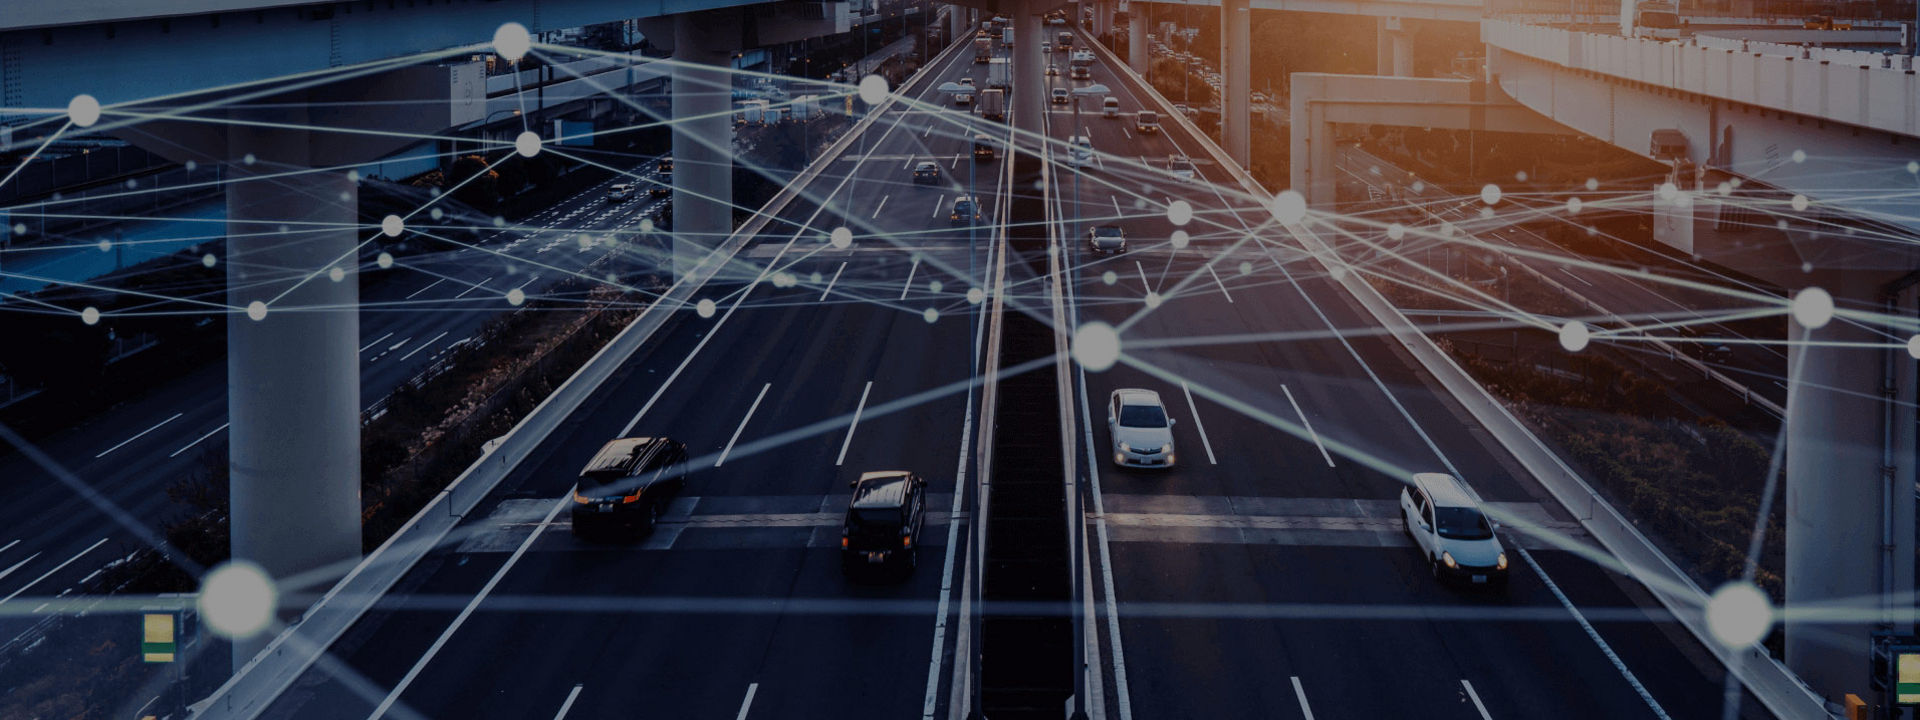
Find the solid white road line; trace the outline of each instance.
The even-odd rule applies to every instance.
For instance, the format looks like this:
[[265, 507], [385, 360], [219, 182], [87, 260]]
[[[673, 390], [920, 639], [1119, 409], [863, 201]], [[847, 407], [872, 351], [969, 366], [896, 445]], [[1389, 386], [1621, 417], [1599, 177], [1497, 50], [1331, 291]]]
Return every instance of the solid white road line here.
[[1152, 293], [1153, 289], [1145, 274], [1144, 269], [1139, 260], [1136, 260], [1136, 267], [1143, 285], [1143, 293]]
[[359, 352], [364, 352], [392, 335], [392, 332], [389, 332], [375, 339], [359, 349]]
[[940, 217], [942, 210], [945, 206], [946, 202], [946, 197], [943, 193], [936, 201], [931, 218], [936, 219]]
[[182, 413], [175, 413], [175, 414], [151, 427], [136, 434], [96, 455], [96, 459], [101, 458], [114, 451], [165, 425], [182, 416]]
[[862, 414], [872, 386], [872, 380], [866, 381], [866, 383], [841, 448], [835, 463], [836, 467], [842, 465], [848, 450], [853, 436]]
[[582, 684], [576, 684], [571, 690], [555, 715], [553, 720], [563, 720], [571, 709], [583, 688]]
[[890, 194], [888, 195], [884, 195], [882, 199], [878, 204], [869, 219], [877, 219], [877, 217], [883, 209], [885, 205], [890, 198]]
[[1206, 432], [1187, 382], [1183, 380], [1181, 384], [1197, 429], [1199, 433], [1211, 464], [1218, 464]]
[[33, 586], [79, 559], [106, 542], [108, 538], [102, 538], [93, 544], [32, 581], [25, 584], [4, 598], [0, 598], [0, 606], [18, 596]]
[[489, 276], [481, 281], [470, 286], [465, 290], [455, 296], [455, 299], [463, 298], [470, 293], [485, 286], [487, 282], [492, 280], [494, 276]]
[[1294, 398], [1286, 385], [1282, 384], [1283, 391], [1296, 413], [1301, 419], [1304, 426], [1308, 431], [1313, 441], [1330, 468], [1336, 465], [1335, 464], [1301, 407]]
[[1578, 275], [1573, 273], [1564, 267], [1558, 269], [1563, 273], [1576, 280], [1590, 287], [1591, 287], [1595, 284]]
[[561, 509], [571, 504], [574, 488], [570, 488], [563, 496], [554, 500], [549, 511], [538, 526], [525, 538], [515, 551], [471, 600], [367, 718], [371, 720], [382, 718], [404, 692], [506, 575], [527, 552], [537, 539], [543, 535]]
[[[902, 167], [903, 170], [907, 170], [911, 169], [914, 161], [914, 156], [909, 153], [906, 157]], [[929, 124], [929, 129], [932, 127]]]
[[1469, 680], [1463, 678], [1461, 682], [1467, 694], [1483, 720], [1492, 720], [1491, 716], [1472, 685]]
[[1292, 676], [1291, 681], [1301, 708], [1306, 720], [1313, 720], [1314, 716], [1303, 688], [1300, 679], [1296, 676]]
[[757, 692], [758, 683], [751, 683], [748, 688], [745, 697], [737, 715], [735, 720], [745, 720], [749, 713], [754, 697]]
[[824, 301], [828, 296], [832, 288], [844, 270], [848, 263], [844, 260], [837, 269], [820, 296], [819, 300]]
[[411, 299], [444, 282], [446, 278], [442, 277], [437, 279], [432, 283], [417, 290], [407, 296], [406, 299]]
[[407, 344], [412, 339], [412, 335], [398, 341], [387, 348], [382, 354], [390, 353]]
[[39, 552], [36, 552], [27, 558], [20, 561], [9, 567], [5, 570], [0, 572], [0, 579], [7, 577], [29, 562], [38, 557]]
[[[966, 494], [968, 452], [973, 426], [973, 392], [970, 388], [961, 431], [952, 505], [950, 511], [941, 589], [936, 611], [936, 618], [926, 690], [924, 699], [922, 720], [933, 720], [944, 657], [944, 647], [948, 623], [947, 619], [959, 544], [958, 535], [962, 510]], [[970, 662], [965, 658], [963, 646], [967, 641], [965, 630], [970, 627], [971, 589], [963, 587], [962, 600], [958, 621], [963, 631], [956, 640], [956, 673], [970, 672]], [[951, 691], [959, 695], [965, 683], [957, 677]], [[982, 323], [976, 333], [975, 349], [977, 354], [980, 334], [986, 325]], [[967, 576], [971, 578], [971, 564]], [[957, 712], [951, 706], [950, 713]]]
[[522, 289], [538, 280], [540, 276], [538, 273], [534, 273], [524, 282], [520, 285], [515, 287], [514, 289]]
[[1228, 303], [1234, 302], [1217, 273], [1210, 262], [1204, 266], [1215, 281]]
[[400, 357], [398, 361], [403, 362], [429, 347], [442, 338], [450, 333], [443, 331], [432, 339], [420, 344], [408, 353]]
[[764, 385], [720, 455], [714, 463], [714, 467], [720, 467], [724, 462], [748, 423], [771, 386], [770, 382]]
[[1124, 218], [1125, 214], [1122, 210], [1117, 200], [1117, 196], [1110, 194], [1110, 200], [1115, 210], [1116, 218]]
[[904, 300], [911, 289], [914, 276], [917, 272], [917, 268], [920, 263], [920, 258], [916, 255], [913, 259], [909, 274], [904, 285], [901, 293], [899, 299]]
[[230, 423], [223, 423], [222, 425], [212, 430], [189, 443], [170, 454], [169, 458], [176, 457], [190, 449], [203, 441], [229, 427]]
[[3, 546], [0, 546], [0, 552], [3, 552], [20, 543], [20, 540], [17, 539], [7, 543]]

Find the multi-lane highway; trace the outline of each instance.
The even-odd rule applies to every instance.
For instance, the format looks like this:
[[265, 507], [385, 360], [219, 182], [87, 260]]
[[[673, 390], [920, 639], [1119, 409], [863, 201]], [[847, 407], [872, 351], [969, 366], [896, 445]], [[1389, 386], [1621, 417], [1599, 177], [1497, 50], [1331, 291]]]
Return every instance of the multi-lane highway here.
[[[1083, 116], [1080, 123], [1105, 157], [1073, 187], [1058, 188], [1062, 217], [1125, 227], [1132, 250], [1123, 256], [1095, 257], [1075, 238], [1077, 319], [1118, 326], [1130, 359], [1103, 373], [1081, 373], [1087, 458], [1093, 496], [1088, 527], [1095, 605], [1118, 616], [1097, 621], [1110, 717], [1312, 717], [1603, 718], [1716, 716], [1723, 674], [1709, 654], [1628, 579], [1511, 532], [1506, 542], [1527, 549], [1504, 596], [1440, 588], [1401, 530], [1396, 499], [1405, 478], [1384, 475], [1376, 466], [1455, 473], [1491, 505], [1581, 540], [1579, 525], [1392, 343], [1368, 330], [1375, 323], [1267, 220], [1177, 124], [1149, 136], [1137, 133], [1132, 114], [1151, 107], [1103, 62], [1088, 81], [1107, 85], [1123, 106], [1120, 119]], [[1121, 386], [1157, 390], [1172, 413], [1179, 465], [1169, 471], [1117, 470], [1107, 460], [1106, 397]], [[1204, 182], [1186, 184], [1139, 167], [1164, 167], [1168, 155], [1193, 156]], [[1074, 116], [1063, 108], [1050, 114], [1052, 138], [1069, 138]], [[1191, 205], [1193, 219], [1177, 227], [1165, 210], [1178, 199]], [[1291, 340], [1216, 340], [1252, 333], [1278, 334]], [[1261, 417], [1287, 422], [1304, 432], [1286, 433]], [[1765, 715], [1750, 698], [1743, 706], [1748, 716]], [[1189, 235], [1184, 249], [1173, 241], [1176, 229]]]
[[[473, 246], [416, 238], [429, 252], [398, 258], [393, 269], [382, 270], [370, 261], [361, 272], [393, 274], [363, 292], [361, 318], [362, 404], [370, 407], [475, 334], [489, 319], [514, 310], [505, 295], [516, 287], [531, 298], [575, 272], [599, 276], [620, 248], [642, 247], [650, 240], [639, 233], [640, 222], [664, 201], [641, 197], [617, 204], [606, 201], [606, 181], [580, 191], [504, 230], [485, 229]], [[217, 362], [127, 401], [92, 421], [42, 440], [39, 449], [68, 463], [61, 469], [94, 489], [120, 513], [150, 524], [150, 532], [177, 515], [179, 507], [166, 491], [173, 484], [193, 477], [203, 466], [203, 453], [222, 446], [226, 424], [226, 370]], [[0, 614], [0, 647], [15, 649], [35, 640], [39, 630], [67, 609], [49, 599], [73, 597], [106, 566], [142, 546], [135, 533], [20, 452], [0, 458], [0, 477], [11, 478], [10, 501], [0, 515], [7, 529], [0, 537], [0, 606], [23, 606], [28, 612]], [[654, 163], [648, 158], [632, 175], [651, 178]], [[586, 247], [577, 240], [583, 232], [595, 241]], [[600, 243], [606, 235], [620, 238], [618, 243]]]
[[[430, 553], [329, 652], [386, 695], [370, 697], [318, 664], [267, 712], [274, 717], [324, 718], [403, 715], [517, 717], [916, 717], [946, 704], [954, 638], [936, 620], [941, 607], [955, 613], [963, 579], [954, 552], [966, 546], [964, 493], [979, 331], [968, 268], [985, 273], [989, 233], [953, 226], [948, 208], [963, 191], [983, 197], [989, 218], [998, 209], [1000, 162], [983, 162], [970, 178], [971, 142], [934, 87], [967, 73], [984, 85], [984, 70], [949, 52], [907, 94], [932, 106], [895, 105], [734, 258], [755, 271], [751, 283], [706, 286], [695, 298], [716, 301], [710, 316], [685, 308], [495, 489], [444, 546]], [[635, 544], [590, 544], [571, 537], [565, 510], [578, 470], [604, 441], [622, 436], [667, 436], [687, 443], [693, 458], [685, 490], [650, 536]], [[931, 482], [918, 568], [903, 581], [841, 576], [838, 554], [841, 516], [859, 472], [910, 469]], [[910, 167], [927, 159], [945, 170], [939, 183], [913, 185]], [[839, 226], [853, 231], [846, 248], [831, 241]]]

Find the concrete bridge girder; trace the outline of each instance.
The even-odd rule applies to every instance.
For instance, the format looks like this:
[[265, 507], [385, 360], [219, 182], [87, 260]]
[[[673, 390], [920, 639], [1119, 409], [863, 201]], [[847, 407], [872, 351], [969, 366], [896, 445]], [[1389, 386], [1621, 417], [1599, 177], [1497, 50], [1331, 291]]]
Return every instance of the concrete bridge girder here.
[[1302, 73], [1291, 74], [1290, 112], [1294, 129], [1290, 136], [1290, 186], [1302, 192], [1312, 207], [1330, 207], [1335, 200], [1334, 124], [1364, 124], [1554, 134], [1567, 134], [1571, 131], [1519, 104], [1485, 83], [1467, 80]]

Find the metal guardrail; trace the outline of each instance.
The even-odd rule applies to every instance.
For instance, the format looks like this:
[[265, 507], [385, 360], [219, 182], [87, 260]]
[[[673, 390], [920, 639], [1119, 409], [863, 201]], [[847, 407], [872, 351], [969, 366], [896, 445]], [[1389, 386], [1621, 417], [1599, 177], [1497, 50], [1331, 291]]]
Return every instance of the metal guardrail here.
[[[1337, 252], [1303, 225], [1285, 228], [1312, 260], [1362, 305], [1423, 368], [1544, 488], [1644, 587], [1771, 712], [1782, 718], [1828, 717], [1822, 699], [1781, 663], [1757, 646], [1742, 652], [1729, 651], [1707, 631], [1704, 609], [1708, 595], [1617, 510], [1410, 321], [1356, 273], [1330, 271], [1339, 264]], [[1149, 98], [1193, 136], [1198, 144], [1264, 208], [1272, 196], [1247, 172], [1233, 163], [1219, 146], [1178, 113], [1171, 113], [1171, 104], [1102, 45], [1093, 43], [1097, 53], [1142, 97]]]

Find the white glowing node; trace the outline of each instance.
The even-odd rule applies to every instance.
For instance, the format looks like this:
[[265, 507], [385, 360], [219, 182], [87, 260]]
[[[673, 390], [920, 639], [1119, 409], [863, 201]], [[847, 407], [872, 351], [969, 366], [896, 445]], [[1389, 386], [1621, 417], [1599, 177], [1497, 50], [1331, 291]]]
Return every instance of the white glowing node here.
[[1527, 172], [1523, 171], [1520, 171], [1515, 174], [1516, 181], [1521, 182], [1526, 182], [1529, 176]]
[[1804, 150], [1796, 149], [1792, 154], [1791, 158], [1794, 163], [1804, 163], [1807, 156]]
[[100, 312], [97, 308], [89, 306], [83, 309], [81, 313], [81, 318], [84, 323], [89, 326], [97, 324], [101, 316]]
[[1833, 318], [1835, 307], [1833, 299], [1827, 291], [1818, 287], [1808, 287], [1795, 294], [1791, 304], [1791, 312], [1795, 321], [1809, 329], [1817, 329], [1829, 323]]
[[376, 263], [379, 268], [384, 269], [388, 269], [392, 267], [394, 263], [394, 259], [390, 253], [382, 252], [377, 258]]
[[75, 125], [83, 128], [92, 126], [99, 121], [101, 113], [101, 107], [97, 99], [88, 94], [80, 94], [73, 97], [70, 101], [67, 109], [70, 121]]
[[254, 165], [257, 161], [256, 155], [252, 153], [246, 153], [242, 159], [243, 164], [249, 166]]
[[1479, 211], [1479, 216], [1483, 219], [1491, 219], [1496, 215], [1491, 207], [1482, 207]]
[[239, 560], [225, 563], [213, 569], [203, 579], [196, 603], [199, 614], [209, 629], [219, 636], [234, 639], [245, 639], [257, 635], [270, 624], [277, 602], [277, 590], [263, 569], [250, 562]]
[[1920, 359], [1920, 335], [1913, 335], [1908, 341], [1906, 345], [1907, 353], [1916, 359]]
[[980, 288], [974, 287], [968, 289], [966, 293], [966, 299], [971, 304], [979, 304], [985, 300], [985, 292]]
[[640, 231], [643, 233], [650, 233], [654, 231], [655, 227], [651, 218], [643, 218], [639, 225]]
[[[1798, 211], [1804, 211], [1810, 206], [1810, 201], [1806, 196], [1797, 194], [1791, 198], [1790, 204], [1793, 210]], [[1783, 219], [1781, 222], [1784, 223]]]
[[819, 284], [825, 279], [821, 272], [816, 271], [810, 274], [810, 283]]
[[1735, 581], [1722, 586], [1709, 597], [1705, 610], [1707, 624], [1711, 635], [1722, 644], [1732, 649], [1744, 649], [1760, 641], [1770, 629], [1774, 620], [1774, 612], [1770, 602], [1763, 592], [1751, 582]]
[[16, 223], [13, 227], [13, 233], [16, 235], [25, 235], [28, 230], [27, 226], [23, 223]]
[[1588, 178], [1585, 182], [1585, 188], [1590, 191], [1598, 190], [1599, 182], [1596, 178]]
[[1424, 190], [1424, 182], [1416, 180], [1411, 184], [1410, 189], [1416, 194], [1421, 194]]
[[1660, 185], [1658, 189], [1658, 194], [1661, 200], [1672, 201], [1678, 192], [1678, 188], [1674, 183], [1668, 182]]
[[1920, 162], [1914, 161], [1909, 161], [1906, 166], [1907, 171], [1911, 174], [1920, 174]]
[[493, 39], [493, 47], [500, 56], [510, 62], [517, 62], [529, 52], [531, 44], [529, 32], [525, 26], [516, 22], [508, 22], [496, 29]]
[[1567, 200], [1566, 207], [1568, 214], [1578, 214], [1583, 208], [1583, 200], [1578, 197], [1571, 197]]
[[837, 227], [830, 233], [830, 241], [834, 248], [843, 250], [849, 248], [853, 240], [852, 232], [847, 227]]
[[1183, 226], [1191, 221], [1193, 214], [1192, 206], [1184, 200], [1176, 200], [1167, 207], [1167, 216], [1170, 222], [1177, 226]]
[[797, 282], [797, 278], [788, 272], [781, 271], [775, 273], [772, 277], [772, 283], [777, 288], [789, 288], [794, 286]]
[[213, 268], [217, 263], [217, 257], [211, 253], [206, 253], [201, 260], [203, 265], [208, 268]]
[[1488, 205], [1494, 205], [1498, 203], [1502, 196], [1502, 190], [1496, 184], [1487, 184], [1480, 190], [1480, 198], [1482, 202]]
[[339, 282], [343, 281], [345, 277], [345, 273], [343, 269], [339, 267], [334, 267], [329, 270], [328, 275], [329, 279], [334, 282]]
[[541, 140], [538, 135], [530, 131], [525, 131], [517, 136], [515, 140], [515, 148], [517, 153], [524, 157], [534, 157], [541, 149]]
[[1584, 349], [1590, 342], [1590, 332], [1586, 324], [1580, 321], [1575, 320], [1564, 323], [1559, 332], [1559, 340], [1562, 347], [1569, 352], [1578, 352]]
[[102, 252], [109, 252], [113, 250], [113, 245], [111, 241], [107, 239], [101, 239], [97, 244], [97, 248]]
[[246, 313], [249, 318], [255, 321], [261, 321], [268, 315], [268, 306], [262, 301], [257, 300], [250, 303], [246, 308]]
[[1733, 188], [1731, 184], [1727, 182], [1722, 182], [1717, 185], [1716, 190], [1717, 193], [1722, 196], [1730, 196]]
[[1393, 240], [1400, 240], [1404, 238], [1406, 233], [1406, 227], [1399, 223], [1392, 223], [1387, 229], [1387, 236]]
[[940, 280], [934, 280], [928, 283], [929, 291], [933, 293], [939, 293], [943, 291], [944, 285]]
[[390, 214], [383, 219], [381, 224], [382, 232], [389, 237], [397, 237], [404, 229], [404, 220], [398, 216]]
[[938, 310], [932, 308], [928, 308], [923, 311], [922, 316], [925, 321], [930, 324], [936, 322], [939, 316]]
[[883, 101], [889, 91], [889, 84], [885, 79], [877, 75], [867, 75], [859, 81], [858, 93], [861, 100], [869, 105], [876, 105]]
[[1284, 225], [1296, 224], [1304, 220], [1307, 210], [1307, 204], [1303, 195], [1295, 190], [1285, 190], [1275, 195], [1271, 202], [1270, 210], [1275, 220]]
[[1099, 321], [1082, 324], [1075, 333], [1072, 350], [1073, 357], [1088, 371], [1099, 372], [1109, 369], [1116, 363], [1120, 354], [1120, 339], [1115, 328]]
[[711, 318], [717, 313], [717, 307], [715, 302], [710, 299], [702, 299], [696, 303], [696, 312], [699, 317], [703, 318]]
[[1160, 306], [1162, 301], [1160, 294], [1156, 291], [1149, 291], [1144, 298], [1145, 303], [1148, 308], [1156, 308]]
[[1253, 264], [1249, 261], [1242, 261], [1238, 267], [1239, 273], [1242, 275], [1250, 275], [1253, 271]]
[[525, 302], [525, 294], [523, 290], [519, 288], [515, 288], [506, 293], [506, 299], [508, 303], [515, 306], [519, 306]]
[[1173, 248], [1178, 249], [1185, 249], [1190, 243], [1190, 236], [1185, 230], [1175, 230], [1169, 238]]
[[1103, 283], [1110, 286], [1116, 284], [1118, 277], [1116, 272], [1112, 271], [1107, 271], [1102, 274], [1101, 279]]
[[1329, 275], [1334, 281], [1340, 281], [1345, 278], [1347, 271], [1345, 267], [1337, 262], [1333, 262], [1328, 265]]
[[583, 234], [576, 236], [576, 241], [579, 248], [584, 251], [592, 247], [595, 243], [595, 238]]
[[1457, 232], [1457, 228], [1450, 222], [1443, 222], [1440, 230], [1443, 237], [1451, 237]]

